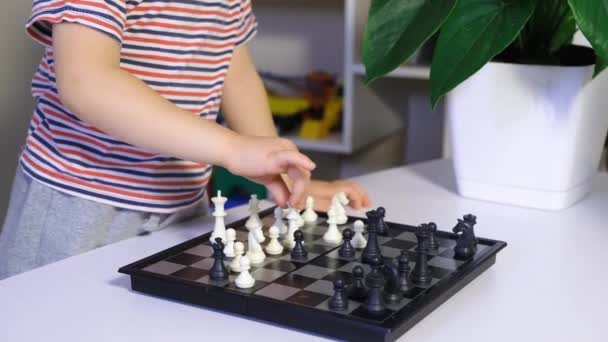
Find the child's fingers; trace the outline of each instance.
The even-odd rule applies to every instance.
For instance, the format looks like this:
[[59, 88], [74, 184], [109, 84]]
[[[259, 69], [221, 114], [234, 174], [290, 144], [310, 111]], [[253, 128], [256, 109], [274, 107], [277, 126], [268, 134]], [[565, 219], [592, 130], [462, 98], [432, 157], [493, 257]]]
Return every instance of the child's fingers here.
[[284, 208], [287, 206], [287, 202], [290, 194], [286, 184], [277, 176], [275, 181], [274, 179], [265, 185], [268, 190], [272, 195], [275, 201], [280, 207]]
[[284, 173], [292, 167], [300, 168], [311, 171], [317, 166], [310, 159], [301, 153], [297, 151], [291, 150], [283, 150], [272, 153], [271, 158], [270, 173], [275, 174]]
[[292, 206], [297, 207], [298, 203], [303, 202], [308, 187], [310, 182], [310, 171], [303, 169], [295, 167], [288, 168], [288, 174], [293, 182], [291, 191], [291, 195], [289, 201]]

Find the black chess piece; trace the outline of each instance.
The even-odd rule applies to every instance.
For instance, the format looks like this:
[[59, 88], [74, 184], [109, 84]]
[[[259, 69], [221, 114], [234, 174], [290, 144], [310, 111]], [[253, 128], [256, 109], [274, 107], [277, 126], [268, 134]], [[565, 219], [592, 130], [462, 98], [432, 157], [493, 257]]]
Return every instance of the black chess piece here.
[[403, 250], [400, 255], [398, 259], [399, 282], [400, 292], [407, 292], [410, 288], [410, 280], [409, 276], [411, 269], [409, 265], [409, 258], [407, 250]]
[[303, 244], [304, 236], [301, 230], [295, 230], [294, 235], [295, 245], [291, 252], [291, 258], [295, 260], [305, 260], [307, 257], [308, 253], [304, 247]]
[[376, 210], [378, 214], [378, 234], [384, 236], [389, 236], [389, 229], [388, 225], [384, 220], [386, 212], [384, 207], [380, 207]]
[[364, 276], [364, 271], [363, 267], [359, 266], [355, 266], [352, 270], [353, 278], [353, 284], [349, 288], [349, 297], [350, 299], [362, 301], [367, 297], [368, 290], [366, 288], [363, 280]]
[[352, 246], [351, 241], [353, 237], [354, 234], [352, 230], [348, 228], [345, 228], [342, 233], [343, 237], [343, 241], [342, 245], [339, 250], [339, 256], [343, 258], [354, 258], [355, 256], [356, 251], [354, 247]]
[[342, 311], [348, 309], [348, 299], [347, 299], [344, 291], [345, 287], [344, 281], [341, 279], [336, 279], [334, 282], [334, 294], [330, 299], [328, 304], [330, 309], [335, 310]]
[[229, 273], [223, 261], [225, 257], [225, 255], [223, 251], [225, 246], [222, 242], [222, 239], [218, 237], [214, 240], [217, 241], [212, 245], [213, 249], [212, 257], [214, 258], [214, 262], [212, 267], [210, 270], [209, 276], [211, 280], [224, 280], [228, 279]]
[[456, 241], [456, 244], [454, 248], [455, 258], [457, 259], [464, 260], [468, 259], [472, 257], [476, 254], [477, 250], [477, 241], [474, 230], [474, 227], [476, 223], [476, 216], [470, 214], [466, 214], [461, 221], [459, 218], [457, 225], [453, 228], [453, 232], [459, 235]]
[[383, 274], [385, 278], [384, 293], [384, 300], [388, 303], [395, 303], [401, 301], [400, 280], [399, 276], [398, 267], [393, 263], [385, 263], [383, 267]]
[[382, 262], [381, 258], [378, 256], [373, 256], [370, 261], [370, 264], [372, 268], [366, 277], [365, 281], [368, 288], [369, 288], [365, 306], [367, 310], [370, 314], [381, 314], [387, 309], [380, 289], [384, 286], [384, 277], [380, 269]]
[[417, 228], [415, 233], [418, 241], [417, 246], [415, 250], [417, 255], [416, 258], [416, 264], [411, 274], [410, 278], [413, 284], [419, 287], [425, 287], [429, 285], [432, 279], [430, 271], [427, 264], [429, 251], [428, 246], [428, 239], [430, 235], [430, 230], [427, 224], [421, 224]]
[[378, 224], [379, 218], [378, 214], [376, 210], [372, 210], [365, 213], [368, 218], [367, 239], [367, 244], [363, 251], [362, 256], [362, 263], [371, 264], [371, 259], [377, 256], [382, 262], [383, 259], [378, 241]]
[[436, 236], [437, 229], [437, 225], [433, 222], [428, 223], [428, 225], [431, 232], [429, 237], [429, 241], [428, 246], [430, 250], [437, 250], [439, 246], [439, 243]]

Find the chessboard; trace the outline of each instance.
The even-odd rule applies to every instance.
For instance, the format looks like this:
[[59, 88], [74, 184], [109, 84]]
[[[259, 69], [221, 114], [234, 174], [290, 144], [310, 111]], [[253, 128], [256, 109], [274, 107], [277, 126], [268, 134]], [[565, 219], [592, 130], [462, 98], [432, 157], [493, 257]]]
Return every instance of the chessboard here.
[[[506, 246], [505, 242], [475, 237], [476, 246], [473, 254], [465, 258], [455, 255], [455, 248], [462, 235], [440, 229], [432, 231], [435, 247], [419, 245], [421, 227], [428, 227], [428, 223], [416, 226], [385, 221], [386, 235], [374, 235], [381, 258], [382, 268], [377, 258], [370, 262], [362, 262], [365, 249], [355, 247], [354, 254], [345, 258], [340, 251], [342, 244], [327, 243], [323, 237], [328, 228], [326, 213], [319, 213], [316, 221], [300, 227], [307, 256], [294, 260], [288, 247], [278, 255], [267, 255], [263, 261], [252, 265], [249, 271], [255, 282], [251, 288], [240, 288], [234, 284], [238, 273], [230, 272], [231, 258], [221, 259], [230, 273], [225, 279], [212, 279], [211, 272], [216, 260], [210, 232], [123, 267], [118, 271], [130, 276], [132, 289], [138, 292], [218, 310], [228, 313], [263, 321], [334, 339], [352, 341], [394, 341], [466, 285], [495, 263], [497, 253]], [[235, 239], [248, 245], [247, 217], [225, 226], [235, 229]], [[269, 227], [275, 224], [275, 207], [259, 212], [263, 232], [267, 237]], [[347, 222], [338, 226], [341, 232], [351, 229], [358, 219], [368, 228], [371, 223], [369, 218], [347, 217]], [[420, 248], [425, 249], [424, 266], [425, 279], [414, 281], [417, 263], [422, 263]], [[370, 311], [369, 298], [354, 295], [352, 290], [362, 290], [370, 295], [373, 286], [376, 309]], [[335, 305], [339, 290], [339, 310]], [[391, 274], [399, 275], [399, 279], [392, 279]], [[463, 221], [454, 219], [457, 227]], [[364, 236], [371, 238], [368, 230]]]

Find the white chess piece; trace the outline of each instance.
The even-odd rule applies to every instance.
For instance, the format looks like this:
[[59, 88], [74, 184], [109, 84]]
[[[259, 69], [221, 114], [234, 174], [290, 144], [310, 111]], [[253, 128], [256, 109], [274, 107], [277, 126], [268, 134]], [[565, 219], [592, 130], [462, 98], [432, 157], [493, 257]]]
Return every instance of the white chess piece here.
[[240, 261], [240, 267], [241, 271], [235, 280], [235, 283], [238, 288], [250, 288], [254, 286], [256, 280], [252, 276], [249, 271], [250, 267], [250, 261], [247, 256], [243, 256]]
[[298, 222], [298, 217], [302, 217], [298, 214], [297, 210], [292, 208], [287, 216], [288, 224], [288, 231], [284, 239], [283, 244], [285, 248], [289, 249], [293, 249], [295, 245], [295, 241], [294, 236], [295, 231], [299, 229]]
[[294, 208], [294, 210], [297, 214], [297, 220], [298, 228], [300, 228], [304, 226], [305, 225], [305, 221], [301, 214], [300, 215], [300, 211]]
[[259, 202], [256, 194], [252, 194], [250, 197], [249, 206], [249, 217], [245, 225], [247, 229], [257, 228], [261, 228], [262, 226], [262, 222], [259, 216]]
[[227, 214], [224, 210], [224, 206], [228, 198], [221, 196], [221, 192], [219, 189], [216, 196], [211, 199], [214, 204], [215, 209], [214, 210], [213, 215], [215, 218], [215, 222], [214, 229], [210, 238], [210, 241], [214, 241], [217, 237], [221, 238], [223, 243], [226, 243], [226, 229], [225, 225], [224, 218]]
[[316, 212], [314, 210], [314, 199], [312, 196], [308, 196], [306, 200], [306, 208], [302, 216], [306, 224], [307, 223], [315, 223], [317, 220], [318, 216]]
[[230, 270], [238, 274], [241, 270], [240, 261], [243, 255], [244, 251], [244, 245], [242, 242], [238, 241], [234, 243], [234, 252], [235, 256], [230, 265]]
[[224, 250], [223, 250], [226, 257], [234, 257], [235, 255], [234, 246], [236, 238], [236, 231], [232, 228], [228, 228], [226, 231], [226, 242]]
[[252, 264], [256, 265], [262, 263], [265, 259], [266, 256], [261, 245], [261, 244], [265, 239], [262, 228], [254, 228], [249, 230], [248, 237], [248, 250], [246, 254]]
[[354, 231], [355, 233], [352, 240], [351, 241], [352, 246], [355, 248], [361, 249], [366, 247], [367, 243], [366, 239], [363, 235], [364, 225], [363, 221], [359, 220], [356, 220], [353, 225]]
[[342, 241], [342, 235], [339, 230], [337, 226], [336, 214], [337, 214], [334, 208], [330, 208], [328, 212], [328, 218], [327, 223], [329, 224], [328, 228], [326, 232], [323, 236], [324, 241], [330, 244], [340, 244]]
[[283, 236], [287, 233], [287, 225], [284, 223], [283, 218], [283, 209], [277, 206], [274, 210], [274, 216], [275, 220], [273, 224], [273, 226], [274, 226], [278, 227], [279, 231], [279, 235], [282, 237]]
[[278, 240], [279, 236], [279, 228], [273, 225], [269, 228], [269, 232], [268, 232], [270, 240], [269, 244], [265, 247], [265, 250], [267, 254], [272, 255], [278, 255], [282, 253], [284, 248], [283, 247], [279, 242]]
[[348, 219], [345, 210], [344, 206], [348, 204], [349, 201], [344, 192], [338, 192], [332, 197], [332, 201], [331, 206], [335, 208], [336, 214], [336, 223], [340, 225], [347, 223]]

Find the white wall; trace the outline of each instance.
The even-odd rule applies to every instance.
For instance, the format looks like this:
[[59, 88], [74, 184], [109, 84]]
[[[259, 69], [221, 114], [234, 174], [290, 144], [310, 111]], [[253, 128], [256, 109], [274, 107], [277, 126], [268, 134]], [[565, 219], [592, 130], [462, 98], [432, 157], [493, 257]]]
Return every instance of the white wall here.
[[41, 56], [42, 50], [38, 45], [31, 41], [25, 33], [24, 26], [30, 12], [32, 0], [2, 0], [0, 4], [0, 93], [0, 135], [1, 139], [0, 154], [0, 222], [3, 222], [17, 159], [26, 131], [33, 107], [33, 101], [31, 97], [29, 87], [35, 67]]

